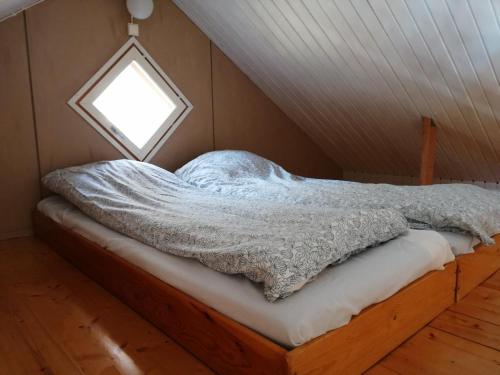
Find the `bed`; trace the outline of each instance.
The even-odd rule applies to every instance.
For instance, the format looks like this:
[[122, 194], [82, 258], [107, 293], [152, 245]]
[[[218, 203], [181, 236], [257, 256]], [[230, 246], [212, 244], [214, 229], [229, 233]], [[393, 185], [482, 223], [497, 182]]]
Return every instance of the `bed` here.
[[407, 285], [430, 271], [439, 270], [454, 259], [446, 241], [436, 232], [411, 230], [406, 234], [352, 258], [346, 262], [326, 270], [299, 292], [276, 303], [269, 303], [262, 295], [261, 286], [243, 277], [217, 272], [194, 260], [167, 254], [112, 230], [96, 222], [60, 197], [53, 196], [38, 203], [38, 211], [54, 221], [141, 268], [166, 283], [188, 294], [218, 311], [264, 335], [280, 345], [289, 348], [299, 346], [331, 330], [347, 324], [353, 315], [357, 315], [363, 308], [386, 299]]
[[446, 239], [449, 243], [456, 257], [457, 267], [456, 301], [463, 299], [466, 295], [500, 268], [500, 235], [494, 236], [495, 244], [491, 246], [486, 246], [480, 243], [478, 239], [470, 235], [447, 232], [440, 232]]
[[[422, 230], [407, 230], [410, 219], [418, 226], [429, 225], [445, 228], [451, 224], [491, 242], [488, 232], [500, 216], [496, 211], [491, 220], [482, 220], [484, 207], [493, 197], [481, 201], [482, 191], [471, 191], [478, 201], [465, 196], [471, 189], [464, 186], [449, 206], [448, 191], [432, 188], [415, 201], [414, 193], [386, 185], [367, 188], [352, 183], [306, 179], [292, 175], [265, 159], [244, 155], [240, 162], [224, 155], [225, 170], [210, 160], [201, 171], [201, 185], [151, 165], [132, 161], [103, 162], [56, 171], [44, 177], [44, 184], [79, 208], [56, 197], [41, 202], [35, 215], [35, 232], [62, 255], [172, 337], [217, 372], [225, 374], [299, 374], [358, 373], [366, 370], [454, 302], [456, 293], [457, 267], [449, 242], [437, 232]], [[270, 269], [287, 281], [287, 288], [274, 291], [274, 274], [260, 272]], [[304, 278], [301, 270], [310, 263], [315, 271]], [[472, 246], [458, 243], [454, 247], [467, 253]], [[325, 247], [333, 257], [323, 262]], [[265, 258], [253, 258], [256, 252]], [[421, 204], [430, 199], [433, 204]], [[289, 279], [295, 283], [288, 288]]]
[[[321, 193], [322, 187], [343, 195], [342, 186], [346, 184], [347, 190], [351, 189], [348, 182], [329, 180], [315, 180], [292, 175], [278, 165], [256, 155], [246, 152], [228, 150], [209, 153], [200, 156], [176, 171], [176, 175], [194, 185], [208, 190], [221, 192], [243, 198], [260, 194], [267, 195], [273, 199], [280, 199], [293, 189], [301, 192], [293, 199], [307, 202], [319, 199], [338, 205], [343, 203], [339, 200], [316, 196], [317, 192]], [[500, 268], [500, 246], [498, 242], [500, 225], [500, 194], [496, 192], [489, 192], [475, 186], [455, 184], [447, 194], [452, 195], [455, 189], [467, 189], [458, 193], [462, 196], [453, 202], [457, 207], [462, 204], [461, 199], [468, 200], [467, 208], [474, 212], [477, 222], [489, 222], [482, 234], [482, 241], [486, 243], [491, 235], [496, 241], [491, 245], [480, 242], [478, 232], [474, 234], [450, 232], [445, 229], [434, 228], [448, 240], [457, 258], [458, 269], [456, 299], [460, 299]], [[386, 190], [396, 201], [400, 197], [391, 190], [400, 188], [418, 192], [421, 187], [398, 187], [382, 184], [360, 184], [374, 187], [374, 192]], [[406, 196], [401, 199], [403, 205], [417, 206], [429, 198], [440, 199], [440, 194], [434, 195], [430, 194], [419, 202], [414, 202]], [[493, 196], [482, 202], [480, 210], [474, 207], [474, 199], [482, 200], [484, 194]], [[370, 195], [364, 194], [359, 198], [372, 204], [379, 204]], [[414, 217], [417, 221], [431, 213], [432, 208], [423, 215]], [[459, 210], [445, 214], [452, 216], [460, 215]], [[442, 189], [442, 185], [435, 185], [426, 189]], [[391, 206], [391, 202], [381, 200], [382, 204]], [[349, 194], [345, 194], [347, 199], [352, 199]], [[445, 205], [435, 209], [446, 209]], [[415, 214], [408, 209], [409, 216]], [[469, 194], [476, 196], [470, 200]], [[353, 183], [355, 189], [359, 184]]]
[[471, 291], [494, 273], [500, 268], [500, 235], [495, 236], [496, 243], [491, 246], [487, 246], [479, 244], [474, 247], [474, 252], [457, 256], [456, 260], [457, 264], [457, 275], [456, 298], [456, 302], [462, 299]]
[[[445, 240], [435, 232], [415, 232], [402, 239], [398, 239], [346, 262], [332, 271], [342, 274], [342, 270], [363, 270], [367, 263], [373, 263], [383, 251], [397, 253], [399, 246], [410, 246], [396, 262], [407, 262], [404, 271], [389, 277], [383, 293], [370, 297], [381, 301], [366, 308], [346, 325], [351, 315], [368, 301], [354, 303], [358, 305], [346, 313], [341, 311], [354, 301], [348, 301], [331, 316], [344, 316], [340, 319], [310, 327], [320, 320], [312, 314], [301, 324], [293, 324], [302, 314], [294, 314], [284, 317], [279, 315], [290, 308], [298, 298], [310, 302], [308, 295], [317, 295], [326, 283], [318, 279], [301, 291], [283, 301], [287, 303], [282, 311], [279, 306], [273, 315], [256, 309], [250, 314], [242, 314], [250, 305], [228, 303], [227, 293], [246, 290], [246, 298], [252, 295], [263, 304], [268, 304], [249, 282], [238, 277], [219, 274], [191, 260], [179, 259], [159, 252], [100, 225], [60, 198], [54, 197], [41, 202], [34, 218], [36, 235], [51, 245], [57, 252], [161, 329], [217, 372], [223, 374], [300, 374], [359, 373], [367, 369], [453, 303], [456, 277], [456, 265]], [[150, 267], [161, 263], [160, 259], [167, 260], [173, 270], [196, 270], [201, 279], [191, 281], [182, 278], [187, 272], [175, 272], [166, 283], [165, 276]], [[220, 283], [219, 278], [234, 278], [235, 284], [214, 298], [209, 298], [210, 288], [200, 289], [202, 279], [207, 286]], [[316, 310], [324, 313], [335, 304]], [[447, 262], [443, 271], [429, 271], [438, 268]], [[339, 328], [328, 331], [328, 324]], [[139, 254], [149, 254], [144, 261]], [[268, 324], [262, 324], [262, 319], [270, 319]], [[241, 317], [238, 322], [230, 315]], [[313, 311], [309, 308], [302, 311]]]

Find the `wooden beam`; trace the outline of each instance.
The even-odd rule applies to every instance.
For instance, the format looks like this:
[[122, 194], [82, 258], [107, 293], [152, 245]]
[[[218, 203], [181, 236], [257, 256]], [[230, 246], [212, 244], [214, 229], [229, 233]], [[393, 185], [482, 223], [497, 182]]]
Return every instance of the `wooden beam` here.
[[423, 133], [423, 138], [421, 156], [420, 183], [422, 185], [429, 185], [433, 183], [434, 166], [435, 162], [436, 148], [436, 132], [437, 128], [433, 120], [427, 117], [422, 117]]

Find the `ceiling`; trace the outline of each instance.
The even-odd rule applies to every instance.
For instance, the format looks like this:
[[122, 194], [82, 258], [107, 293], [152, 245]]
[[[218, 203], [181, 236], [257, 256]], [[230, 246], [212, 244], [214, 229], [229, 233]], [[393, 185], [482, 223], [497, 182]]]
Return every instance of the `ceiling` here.
[[16, 13], [43, 0], [0, 0], [0, 21], [7, 17]]
[[329, 155], [347, 171], [413, 176], [418, 174], [421, 131], [420, 119], [422, 115], [433, 117], [438, 125], [437, 175], [444, 178], [500, 181], [500, 91], [498, 78], [500, 74], [500, 0], [251, 0], [174, 0], [179, 7], [290, 117], [310, 135]]

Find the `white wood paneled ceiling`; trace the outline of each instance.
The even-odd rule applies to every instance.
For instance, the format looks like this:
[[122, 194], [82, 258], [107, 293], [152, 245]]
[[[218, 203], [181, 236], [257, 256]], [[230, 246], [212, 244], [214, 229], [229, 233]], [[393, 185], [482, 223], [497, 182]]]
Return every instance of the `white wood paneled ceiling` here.
[[25, 9], [38, 3], [44, 0], [0, 0], [0, 21]]
[[345, 170], [410, 176], [418, 173], [420, 139], [420, 116], [432, 116], [439, 125], [437, 174], [444, 178], [495, 181], [500, 180], [500, 25], [500, 0], [223, 0], [173, 0], [285, 113], [293, 119]]

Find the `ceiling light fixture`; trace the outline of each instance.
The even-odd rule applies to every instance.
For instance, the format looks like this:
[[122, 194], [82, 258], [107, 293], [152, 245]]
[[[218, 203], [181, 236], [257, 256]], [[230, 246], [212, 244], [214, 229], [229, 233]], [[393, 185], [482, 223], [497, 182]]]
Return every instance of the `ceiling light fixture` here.
[[126, 2], [127, 8], [132, 17], [137, 19], [142, 20], [149, 18], [153, 13], [154, 5], [152, 0], [127, 0]]
[[126, 5], [128, 10], [131, 15], [131, 21], [128, 25], [128, 32], [129, 36], [135, 37], [139, 37], [139, 26], [133, 22], [135, 17], [135, 19], [143, 20], [149, 18], [152, 14], [154, 9], [154, 5], [153, 0], [126, 0]]

